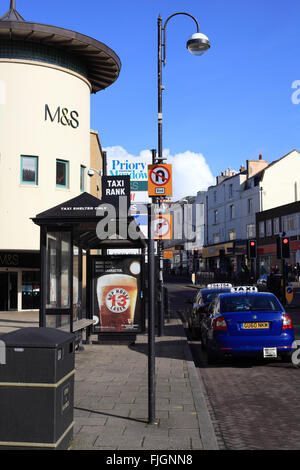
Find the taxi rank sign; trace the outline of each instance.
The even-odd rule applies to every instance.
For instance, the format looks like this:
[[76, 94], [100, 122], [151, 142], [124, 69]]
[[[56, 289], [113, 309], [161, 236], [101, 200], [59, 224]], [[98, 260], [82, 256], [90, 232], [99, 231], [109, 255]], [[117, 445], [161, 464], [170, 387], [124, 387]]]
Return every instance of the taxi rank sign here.
[[108, 202], [117, 208], [119, 204], [119, 197], [127, 197], [127, 205], [129, 210], [130, 200], [130, 175], [124, 175], [122, 176], [106, 176], [102, 177], [102, 199]]

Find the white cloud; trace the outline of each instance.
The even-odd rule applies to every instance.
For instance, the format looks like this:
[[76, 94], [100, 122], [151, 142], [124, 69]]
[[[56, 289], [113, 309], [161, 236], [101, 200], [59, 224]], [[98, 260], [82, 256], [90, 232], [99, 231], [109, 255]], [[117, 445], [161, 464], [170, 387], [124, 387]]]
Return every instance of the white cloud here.
[[[196, 195], [197, 191], [206, 190], [208, 186], [214, 184], [214, 178], [208, 165], [203, 155], [202, 154], [189, 151], [182, 153], [171, 155], [169, 150], [165, 149], [163, 154], [164, 158], [167, 158], [166, 162], [172, 164], [173, 182], [173, 200], [177, 200], [185, 196], [191, 196]], [[102, 149], [107, 152], [108, 165], [111, 160], [117, 159], [124, 162], [126, 159], [128, 164], [142, 161], [150, 165], [152, 161], [152, 155], [150, 150], [142, 150], [139, 155], [135, 155], [129, 154], [122, 146], [114, 146]]]
[[173, 182], [173, 196], [175, 200], [179, 199], [185, 196], [191, 196], [196, 195], [197, 191], [206, 190], [209, 186], [214, 184], [214, 178], [208, 165], [203, 155], [199, 153], [192, 152], [188, 150], [183, 153], [175, 154], [173, 157], [169, 152], [169, 150], [164, 150], [164, 156], [168, 162], [172, 164]]

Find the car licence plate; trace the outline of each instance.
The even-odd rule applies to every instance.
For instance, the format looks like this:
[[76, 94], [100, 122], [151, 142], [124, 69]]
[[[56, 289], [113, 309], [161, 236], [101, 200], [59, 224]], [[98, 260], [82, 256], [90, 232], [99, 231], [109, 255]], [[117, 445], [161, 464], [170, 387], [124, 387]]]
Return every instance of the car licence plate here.
[[242, 326], [243, 329], [269, 329], [269, 322], [253, 322], [249, 323], [243, 323]]
[[277, 348], [275, 347], [271, 348], [263, 348], [263, 354], [264, 358], [269, 358], [269, 357], [273, 358], [275, 357], [276, 359], [277, 355]]

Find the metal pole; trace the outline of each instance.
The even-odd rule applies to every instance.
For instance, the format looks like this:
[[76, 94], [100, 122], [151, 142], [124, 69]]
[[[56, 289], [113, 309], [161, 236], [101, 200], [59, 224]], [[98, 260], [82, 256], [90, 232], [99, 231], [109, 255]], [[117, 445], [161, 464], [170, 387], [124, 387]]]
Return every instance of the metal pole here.
[[[158, 70], [158, 150], [157, 163], [164, 163], [163, 157], [162, 136], [162, 121], [163, 117], [162, 112], [162, 92], [163, 88], [162, 85], [162, 19], [160, 15], [158, 18], [158, 62], [157, 66]], [[163, 336], [164, 316], [164, 296], [163, 273], [163, 242], [160, 240], [158, 243], [159, 276], [160, 290], [160, 306], [158, 322], [158, 336]], [[165, 43], [163, 45], [165, 48]]]
[[[156, 281], [157, 277], [157, 270], [159, 276], [159, 266], [156, 265], [155, 254], [155, 241], [154, 243], [154, 278]], [[158, 297], [156, 293], [157, 291], [158, 286], [156, 286], [155, 289], [155, 323], [156, 321], [156, 313], [157, 315], [159, 311], [158, 306]], [[154, 166], [157, 162], [157, 153], [156, 149], [153, 149], [151, 150], [152, 154], [152, 163]], [[157, 198], [155, 197], [151, 197], [151, 199], [153, 206], [151, 207], [156, 207], [157, 202]], [[158, 248], [158, 243], [157, 245], [157, 250]], [[158, 256], [158, 251], [157, 254]]]
[[152, 209], [150, 203], [148, 206], [148, 298], [149, 302], [148, 315], [148, 424], [155, 424], [155, 274], [154, 267], [155, 263], [154, 250], [154, 241], [152, 231], [152, 226], [151, 222], [152, 220], [151, 213]]
[[163, 242], [161, 239], [158, 244], [159, 264], [160, 286], [160, 312], [158, 322], [158, 335], [159, 337], [164, 335], [164, 315], [165, 311], [164, 308], [164, 291], [163, 270]]
[[47, 252], [46, 239], [47, 239], [46, 232], [46, 226], [42, 225], [40, 227], [40, 301], [39, 324], [40, 327], [46, 327], [46, 298], [47, 292], [46, 294], [47, 278], [47, 262], [46, 258], [47, 256]]
[[282, 302], [283, 306], [286, 306], [286, 294], [285, 296], [286, 290], [286, 263], [284, 258], [282, 258]]
[[158, 70], [158, 160], [162, 160], [162, 19], [160, 15], [158, 18], [158, 62], [157, 66]]
[[102, 151], [102, 174], [103, 176], [107, 176], [107, 153], [106, 151]]

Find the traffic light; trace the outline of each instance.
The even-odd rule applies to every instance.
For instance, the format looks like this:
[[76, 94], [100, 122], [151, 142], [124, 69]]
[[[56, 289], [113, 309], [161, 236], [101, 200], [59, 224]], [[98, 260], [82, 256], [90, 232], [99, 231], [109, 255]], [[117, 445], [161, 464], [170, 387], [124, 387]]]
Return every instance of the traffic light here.
[[277, 259], [281, 259], [290, 258], [290, 242], [289, 237], [283, 236], [285, 237], [278, 237], [277, 240]]
[[283, 237], [281, 240], [281, 252], [282, 258], [290, 258], [290, 241], [288, 237]]
[[257, 244], [256, 240], [248, 240], [248, 246], [247, 255], [248, 259], [255, 259], [257, 256]]

